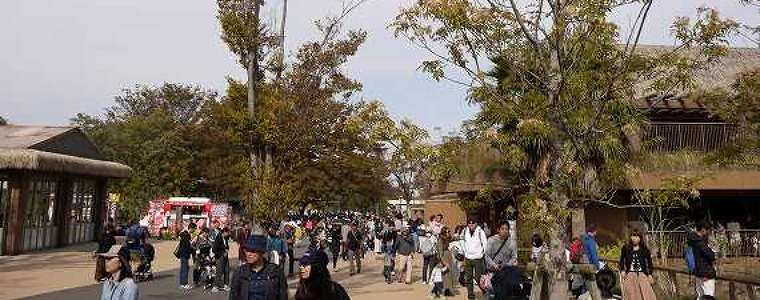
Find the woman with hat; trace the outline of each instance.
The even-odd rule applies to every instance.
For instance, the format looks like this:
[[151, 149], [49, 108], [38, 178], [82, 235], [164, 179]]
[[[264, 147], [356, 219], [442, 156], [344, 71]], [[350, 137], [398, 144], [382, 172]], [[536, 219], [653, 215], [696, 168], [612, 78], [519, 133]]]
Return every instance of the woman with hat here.
[[119, 254], [120, 250], [112, 246], [109, 251], [104, 253], [99, 253], [96, 265], [95, 280], [103, 282], [103, 285], [100, 300], [135, 300], [139, 298], [139, 292], [136, 284], [133, 279], [129, 264], [126, 258]]
[[288, 296], [286, 279], [282, 269], [266, 260], [265, 255], [267, 251], [267, 237], [263, 235], [251, 235], [243, 246], [245, 247], [246, 263], [242, 265], [233, 273], [229, 297], [230, 300], [287, 300]]
[[339, 300], [351, 300], [344, 288], [339, 284], [331, 280], [329, 271], [327, 270], [328, 258], [326, 254], [318, 249], [312, 248], [302, 256], [299, 262], [300, 271], [299, 276], [300, 279], [297, 291], [295, 295], [295, 300], [318, 300], [322, 299]]

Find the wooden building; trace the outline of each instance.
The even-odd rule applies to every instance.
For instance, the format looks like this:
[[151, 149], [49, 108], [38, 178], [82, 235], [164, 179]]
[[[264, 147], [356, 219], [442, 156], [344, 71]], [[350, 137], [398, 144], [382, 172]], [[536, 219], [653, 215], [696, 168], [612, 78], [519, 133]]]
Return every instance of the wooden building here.
[[[737, 133], [736, 126], [710, 114], [697, 95], [673, 92], [673, 94], [655, 97], [643, 95], [632, 100], [648, 119], [648, 125], [639, 135], [644, 151], [650, 153], [653, 160], [637, 174], [629, 174], [628, 185], [619, 189], [614, 203], [622, 205], [632, 204], [635, 191], [645, 189], [659, 189], [664, 179], [680, 175], [708, 174], [699, 184], [700, 196], [690, 208], [678, 212], [684, 222], [707, 219], [724, 224], [731, 222], [738, 224], [744, 228], [760, 229], [760, 168], [735, 166], [719, 167], [699, 165], [702, 157], [733, 142]], [[612, 242], [623, 238], [631, 226], [640, 225], [641, 210], [634, 208], [622, 208], [600, 204], [586, 206], [573, 217], [573, 235], [580, 234], [587, 223], [598, 224], [600, 242]], [[446, 196], [447, 201], [432, 202], [441, 210], [462, 210], [455, 203], [460, 200], [468, 201], [482, 190], [519, 192], [511, 188], [513, 184], [495, 172], [487, 170], [486, 166], [477, 166], [482, 172], [469, 171], [470, 175], [438, 183], [432, 193]], [[696, 85], [702, 89], [726, 88], [733, 82], [738, 73], [760, 67], [760, 49], [730, 49], [727, 55], [710, 68], [699, 73]], [[503, 193], [494, 201], [495, 205], [478, 214], [498, 213], [506, 205], [514, 205], [514, 195]], [[640, 51], [647, 52], [670, 51], [670, 47], [641, 45]], [[467, 156], [475, 156], [482, 161], [482, 152]], [[689, 157], [693, 161], [686, 161], [681, 157]]]
[[34, 250], [59, 247], [94, 240], [102, 232], [106, 215], [107, 187], [108, 180], [129, 177], [132, 170], [127, 166], [114, 162], [106, 161], [95, 145], [79, 129], [71, 127], [8, 126], [0, 126], [0, 255], [13, 255]]

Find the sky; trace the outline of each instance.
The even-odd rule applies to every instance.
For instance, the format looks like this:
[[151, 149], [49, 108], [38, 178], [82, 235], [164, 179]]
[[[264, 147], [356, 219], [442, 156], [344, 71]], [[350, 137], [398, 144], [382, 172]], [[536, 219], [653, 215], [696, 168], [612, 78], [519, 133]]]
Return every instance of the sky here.
[[[225, 76], [244, 79], [246, 75], [219, 37], [215, 0], [3, 0], [0, 4], [0, 114], [14, 124], [47, 125], [66, 125], [76, 113], [100, 114], [123, 89], [139, 84], [159, 85], [165, 82], [187, 83], [223, 92], [226, 85]], [[457, 130], [462, 121], [472, 117], [478, 109], [466, 103], [466, 90], [449, 83], [437, 83], [416, 69], [420, 61], [431, 58], [427, 53], [410, 45], [406, 40], [396, 38], [386, 27], [400, 8], [415, 0], [370, 0], [346, 19], [345, 29], [360, 28], [368, 31], [368, 40], [347, 66], [347, 73], [364, 84], [362, 99], [383, 101], [394, 119], [408, 118], [429, 129], [434, 136]], [[668, 27], [676, 16], [694, 16], [695, 8], [702, 6], [717, 8], [724, 16], [752, 24], [760, 24], [760, 14], [757, 9], [743, 7], [734, 0], [689, 1], [656, 0], [641, 40], [644, 44], [673, 44]], [[319, 37], [312, 21], [339, 12], [342, 0], [289, 0], [286, 49], [291, 54], [301, 42]], [[633, 10], [625, 10], [615, 14], [612, 19], [627, 29], [635, 16]], [[264, 15], [267, 20], [274, 20], [280, 8], [280, 0], [268, 0]], [[748, 46], [745, 42], [738, 40], [736, 46]]]

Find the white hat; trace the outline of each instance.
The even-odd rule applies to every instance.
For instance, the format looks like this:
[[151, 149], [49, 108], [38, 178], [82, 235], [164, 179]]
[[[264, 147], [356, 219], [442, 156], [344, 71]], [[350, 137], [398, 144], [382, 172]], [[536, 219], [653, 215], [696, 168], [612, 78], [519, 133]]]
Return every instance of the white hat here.
[[119, 256], [119, 248], [114, 246], [112, 246], [108, 252], [98, 253], [95, 254], [98, 256], [104, 257], [108, 258], [117, 257]]

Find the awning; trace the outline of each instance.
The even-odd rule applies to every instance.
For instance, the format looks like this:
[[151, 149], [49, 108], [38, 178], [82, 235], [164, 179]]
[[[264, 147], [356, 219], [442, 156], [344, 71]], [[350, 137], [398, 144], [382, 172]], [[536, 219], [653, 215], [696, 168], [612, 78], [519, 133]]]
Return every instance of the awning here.
[[131, 176], [132, 170], [130, 167], [116, 162], [96, 160], [60, 154], [28, 149], [0, 149], [0, 170], [6, 169], [17, 170], [24, 170], [67, 173], [113, 178], [126, 178]]

